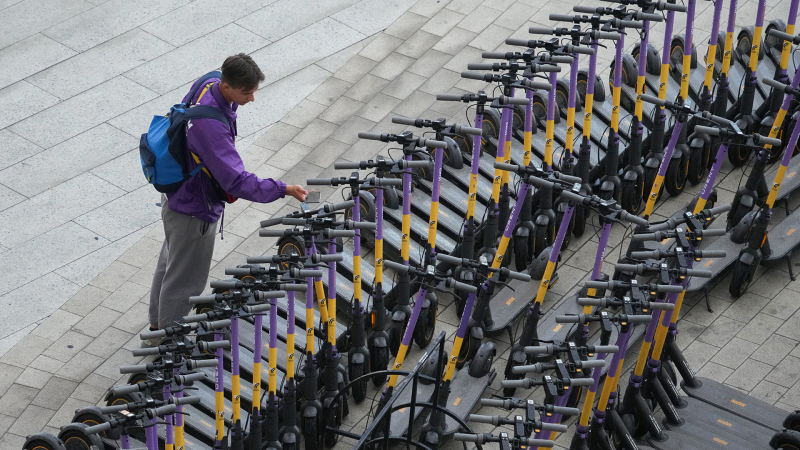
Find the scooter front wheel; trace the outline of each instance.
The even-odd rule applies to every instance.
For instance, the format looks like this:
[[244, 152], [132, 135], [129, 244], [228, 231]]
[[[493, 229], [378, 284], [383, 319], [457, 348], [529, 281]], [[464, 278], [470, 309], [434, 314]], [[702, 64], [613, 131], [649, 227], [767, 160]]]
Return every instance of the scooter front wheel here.
[[514, 244], [513, 249], [514, 259], [516, 267], [516, 271], [523, 271], [527, 268], [530, 261], [529, 245], [530, 241], [530, 236], [524, 235], [519, 236], [514, 236]]
[[423, 349], [429, 345], [432, 340], [436, 325], [437, 313], [438, 313], [436, 305], [432, 304], [431, 306], [422, 310], [414, 330], [414, 341]]
[[[654, 168], [644, 167], [644, 186], [642, 194], [642, 198], [643, 202], [647, 202], [650, 196], [651, 191], [658, 173], [658, 167]], [[657, 194], [657, 196], [661, 196], [661, 189]], [[663, 184], [662, 189], [663, 191]]]
[[[374, 347], [370, 349], [371, 368], [375, 371], [382, 371], [387, 369], [389, 364], [389, 351], [388, 347], [385, 346], [381, 347]], [[373, 384], [376, 386], [382, 385], [386, 380], [386, 375], [377, 375], [372, 377]]]
[[665, 188], [670, 195], [675, 196], [679, 195], [685, 187], [688, 169], [688, 158], [682, 156], [681, 158], [674, 158], [670, 160], [665, 177]]
[[641, 211], [642, 197], [640, 190], [638, 188], [638, 183], [633, 180], [623, 180], [621, 188], [621, 205], [623, 209], [634, 215], [639, 215]]
[[404, 322], [397, 321], [393, 321], [393, 322], [389, 330], [389, 348], [391, 352], [392, 356], [397, 356], [404, 332], [406, 326]]
[[747, 161], [750, 155], [750, 150], [744, 146], [731, 146], [728, 150], [728, 160], [736, 167], [740, 167], [744, 165]]
[[573, 223], [572, 232], [575, 237], [579, 237], [583, 235], [588, 217], [589, 210], [584, 208], [581, 206], [576, 206], [573, 215]]
[[746, 292], [749, 286], [752, 281], [753, 275], [750, 265], [741, 262], [737, 260], [734, 267], [732, 280], [729, 286], [729, 292], [734, 298], [738, 298]]
[[[351, 385], [353, 397], [357, 403], [363, 401], [367, 393], [367, 380], [365, 379], [361, 381], [355, 382]], [[366, 374], [364, 364], [351, 364], [348, 366], [349, 372], [349, 376], [351, 380], [356, 380]]]
[[43, 433], [31, 436], [27, 438], [23, 446], [23, 450], [66, 450], [66, 449], [62, 442], [57, 438], [48, 433]]
[[536, 257], [548, 246], [548, 230], [543, 226], [538, 226], [538, 225], [534, 228], [533, 243], [533, 256]]
[[318, 417], [303, 417], [302, 425], [302, 429], [304, 444], [307, 449], [315, 449], [319, 448], [319, 438]]
[[692, 185], [696, 185], [703, 181], [706, 168], [709, 163], [710, 155], [711, 151], [709, 143], [699, 138], [691, 140], [692, 145], [690, 145], [689, 162], [687, 174], [687, 179]]
[[58, 435], [58, 439], [62, 441], [67, 450], [85, 450], [100, 449], [105, 448], [101, 439], [97, 434], [88, 434], [84, 431], [88, 426], [82, 423], [72, 423], [72, 424], [62, 427]]
[[770, 447], [774, 449], [778, 449], [795, 450], [800, 448], [800, 432], [790, 430], [786, 430], [775, 433], [769, 443]]

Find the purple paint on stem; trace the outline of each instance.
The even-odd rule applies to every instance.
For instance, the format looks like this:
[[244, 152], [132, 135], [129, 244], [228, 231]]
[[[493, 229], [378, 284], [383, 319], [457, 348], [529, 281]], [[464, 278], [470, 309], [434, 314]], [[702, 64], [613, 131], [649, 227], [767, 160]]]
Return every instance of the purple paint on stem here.
[[128, 434], [124, 434], [120, 436], [120, 441], [121, 449], [124, 450], [130, 450], [130, 439]]
[[232, 374], [237, 376], [240, 374], [239, 355], [239, 333], [238, 316], [235, 315], [231, 317], [231, 323], [230, 327], [231, 331], [231, 346], [232, 368]]
[[[478, 135], [473, 135], [473, 151], [471, 168], [471, 172], [473, 175], [477, 175], [479, 170], [479, 163], [481, 152], [481, 140], [482, 136]], [[475, 128], [482, 129], [483, 114], [475, 114]]]
[[673, 130], [672, 134], [663, 158], [659, 168], [658, 174], [660, 177], [664, 177], [672, 157], [672, 154], [676, 145], [682, 129], [685, 123], [681, 121], [676, 121]]

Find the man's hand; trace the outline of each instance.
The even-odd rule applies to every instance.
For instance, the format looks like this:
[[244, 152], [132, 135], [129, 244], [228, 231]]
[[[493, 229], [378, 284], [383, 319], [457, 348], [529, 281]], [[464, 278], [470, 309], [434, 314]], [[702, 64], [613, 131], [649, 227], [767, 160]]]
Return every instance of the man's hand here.
[[297, 199], [301, 202], [304, 202], [308, 193], [302, 186], [298, 185], [287, 185], [285, 190], [286, 194], [293, 197]]

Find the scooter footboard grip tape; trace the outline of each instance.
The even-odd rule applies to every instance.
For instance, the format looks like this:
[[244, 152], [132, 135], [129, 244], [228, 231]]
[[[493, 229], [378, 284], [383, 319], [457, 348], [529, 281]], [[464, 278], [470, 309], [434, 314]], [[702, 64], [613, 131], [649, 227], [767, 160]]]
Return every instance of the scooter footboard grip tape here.
[[[190, 405], [199, 404], [203, 401], [200, 397], [196, 396], [185, 396], [180, 398], [176, 397], [172, 397], [170, 400], [171, 403], [175, 405]], [[216, 366], [217, 362], [211, 359]]]
[[530, 40], [517, 38], [507, 38], [504, 42], [508, 45], [510, 45], [528, 47]]
[[361, 139], [377, 140], [381, 140], [381, 134], [377, 133], [365, 132], [359, 132], [357, 136]]
[[371, 180], [371, 184], [375, 186], [387, 186], [402, 187], [402, 179], [396, 178], [375, 178]]
[[575, 16], [571, 15], [559, 14], [550, 14], [549, 16], [549, 20], [554, 21], [572, 22], [573, 21]]
[[[428, 168], [432, 166], [433, 161], [419, 161], [421, 160], [414, 161], [410, 161], [402, 160], [398, 162], [398, 166], [400, 169], [417, 168]], [[401, 184], [402, 186], [402, 180], [400, 180]]]
[[252, 273], [250, 268], [226, 268], [224, 272], [227, 276], [228, 275], [236, 277], [241, 277], [248, 276]]
[[456, 441], [478, 443], [479, 439], [477, 434], [459, 433], [454, 433], [453, 438]]
[[[210, 282], [209, 286], [214, 289], [235, 289], [241, 286], [241, 282], [232, 280], [216, 280]], [[203, 303], [204, 298], [193, 298]], [[203, 297], [211, 297], [211, 295], [207, 296], [200, 296]], [[190, 303], [192, 303], [192, 299], [190, 299]]]
[[355, 200], [348, 200], [348, 201], [332, 204], [326, 204], [323, 208], [325, 213], [330, 213], [335, 211], [348, 209], [353, 207], [355, 204]]
[[119, 368], [120, 374], [145, 373], [147, 373], [147, 365], [124, 365]]
[[634, 259], [661, 259], [660, 251], [656, 250], [650, 251], [634, 251], [630, 253], [630, 257]]
[[[153, 348], [136, 349], [132, 351], [132, 356], [136, 357], [145, 356], [158, 355], [160, 354], [160, 350], [157, 346]], [[185, 318], [184, 317], [184, 322], [186, 322]]]
[[550, 83], [546, 82], [539, 81], [526, 79], [521, 80], [522, 85], [532, 89], [536, 89], [545, 91], [549, 91], [552, 89], [552, 85]]
[[633, 323], [648, 323], [652, 320], [652, 316], [648, 315], [628, 315], [627, 318], [628, 322]]
[[665, 106], [666, 104], [666, 100], [661, 99], [655, 96], [653, 96], [646, 94], [641, 94], [639, 97], [641, 100], [655, 105], [658, 106]]
[[625, 28], [641, 29], [643, 28], [643, 24], [641, 22], [625, 20], [621, 20], [618, 22], [620, 27]]
[[549, 431], [562, 432], [566, 432], [568, 428], [566, 425], [560, 424], [551, 423], [543, 422], [541, 428], [542, 430]]
[[588, 14], [594, 14], [596, 13], [598, 8], [596, 7], [581, 5], [575, 5], [577, 6], [573, 6], [573, 11]]
[[461, 76], [462, 78], [478, 80], [483, 81], [485, 81], [485, 75], [481, 73], [478, 73], [466, 71], [462, 71]]
[[635, 234], [630, 238], [634, 241], [649, 241], [656, 240], [658, 239], [655, 233], [638, 233], [640, 234]]
[[505, 99], [507, 104], [510, 104], [524, 106], [528, 105], [529, 101], [527, 98], [517, 97], [510, 97], [506, 96]]
[[555, 183], [540, 178], [534, 175], [527, 177], [528, 184], [535, 186], [539, 188], [553, 188], [554, 184]]
[[287, 235], [287, 231], [291, 231], [289, 230], [282, 230], [264, 229], [260, 229], [259, 232], [259, 236], [262, 237], [283, 237]]
[[702, 258], [723, 258], [726, 256], [727, 252], [723, 250], [704, 250], [700, 251], [696, 251], [696, 255]]
[[392, 123], [399, 124], [414, 126], [416, 126], [416, 120], [405, 117], [401, 117], [395, 116], [396, 117], [392, 117]]
[[592, 386], [594, 382], [592, 378], [571, 378], [570, 381], [570, 386], [573, 387], [587, 387]]
[[638, 15], [640, 16], [641, 20], [646, 20], [654, 22], [663, 22], [664, 19], [662, 15], [653, 13], [639, 13]]
[[437, 94], [436, 96], [436, 100], [443, 101], [460, 101], [462, 100], [462, 96], [457, 94]]
[[515, 374], [538, 373], [544, 372], [545, 368], [542, 364], [538, 363], [534, 363], [536, 364], [524, 365], [516, 366], [512, 367], [512, 373]]
[[136, 392], [139, 392], [141, 387], [138, 383], [133, 385], [118, 386], [111, 389], [111, 393], [115, 396], [119, 396]]
[[463, 262], [463, 258], [455, 257], [450, 255], [442, 254], [437, 254], [436, 257], [437, 261], [443, 262], [449, 264], [457, 266], [461, 266]]
[[140, 333], [140, 339], [144, 340], [158, 338], [162, 338], [166, 337], [166, 331], [164, 330], [157, 330], [153, 331], [148, 331]]
[[531, 379], [521, 379], [519, 380], [501, 380], [501, 387], [506, 388], [527, 388], [531, 386]]
[[255, 305], [245, 305], [243, 308], [247, 313], [254, 314], [265, 312], [270, 310], [271, 309], [271, 305], [267, 303], [263, 304]]
[[541, 345], [537, 346], [528, 346], [524, 347], [524, 353], [530, 355], [550, 354], [551, 346], [545, 345]]
[[626, 212], [622, 210], [620, 217], [624, 220], [639, 226], [648, 227], [649, 223], [646, 219]]
[[720, 135], [720, 131], [719, 129], [715, 127], [711, 127], [700, 125], [696, 125], [695, 127], [695, 131], [698, 132], [706, 134], [710, 136], [718, 136]]
[[334, 162], [334, 168], [337, 169], [349, 169], [358, 170], [361, 168], [359, 162], [351, 162], [342, 161], [338, 162]]
[[312, 255], [312, 262], [316, 263], [325, 262], [340, 262], [344, 260], [344, 255], [340, 254], [321, 254], [317, 253], [317, 254]]
[[614, 289], [614, 283], [609, 281], [605, 281], [587, 280], [584, 284], [585, 287], [595, 289]]
[[659, 4], [658, 9], [661, 10], [680, 12], [686, 12], [688, 8], [684, 5], [675, 3], [669, 3], [662, 0]]
[[553, 29], [548, 27], [531, 26], [530, 28], [529, 26], [529, 33], [534, 34], [544, 34], [546, 35], [553, 34]]
[[507, 277], [507, 278], [521, 281], [526, 282], [527, 282], [531, 281], [531, 277], [529, 274], [521, 272], [509, 271]]
[[476, 135], [482, 135], [482, 129], [463, 125], [457, 124], [454, 128], [456, 133], [471, 135], [475, 136]]
[[603, 367], [605, 364], [604, 360], [589, 360], [585, 361], [581, 361], [581, 367], [582, 369]]
[[669, 293], [679, 293], [683, 292], [684, 288], [682, 286], [678, 285], [657, 285], [656, 287], [656, 291], [658, 292]]
[[707, 229], [700, 232], [702, 237], [709, 237], [722, 236], [726, 234], [726, 233], [725, 229], [719, 228], [710, 228], [712, 229]]
[[686, 269], [686, 275], [688, 276], [704, 278], [709, 278], [713, 277], [713, 272], [709, 270], [701, 269]]
[[520, 443], [525, 443], [529, 447], [535, 447], [552, 448], [554, 445], [554, 441], [550, 440], [538, 439], [532, 438], [528, 438], [522, 437], [524, 438], [519, 438]]
[[[190, 370], [195, 370], [201, 368], [209, 368], [218, 366], [218, 361], [215, 359], [208, 359], [204, 360], [187, 360], [187, 368]], [[182, 397], [185, 398], [200, 398], [198, 397]]]
[[332, 183], [332, 179], [330, 178], [310, 178], [312, 179], [307, 179], [307, 184], [310, 185], [331, 185]]
[[619, 349], [619, 347], [615, 345], [598, 345], [594, 346], [594, 352], [597, 353], [602, 353], [609, 354], [618, 353]]
[[84, 429], [84, 432], [88, 434], [96, 434], [111, 430], [112, 426], [110, 422], [106, 422], [96, 425], [90, 426]]
[[298, 226], [303, 226], [307, 223], [306, 219], [302, 218], [284, 218], [281, 220], [281, 224], [285, 225]]
[[576, 314], [578, 315], [557, 315], [556, 318], [556, 322], [559, 323], [580, 323], [581, 321], [581, 314]]
[[553, 406], [553, 412], [556, 414], [575, 416], [579, 415], [581, 411], [577, 408], [558, 406]]
[[481, 415], [475, 414], [471, 414], [467, 417], [469, 422], [484, 423], [489, 424], [498, 425], [500, 421], [500, 418], [496, 416]]
[[420, 146], [424, 146], [430, 148], [440, 148], [444, 149], [448, 148], [448, 142], [431, 139], [424, 139], [420, 138], [419, 141]]
[[521, 167], [515, 164], [511, 164], [498, 162], [494, 161], [493, 166], [495, 169], [518, 173]]
[[189, 303], [191, 304], [212, 303], [216, 301], [216, 295], [214, 294], [208, 294], [210, 295], [193, 296], [189, 298]]
[[264, 220], [260, 222], [260, 226], [263, 228], [281, 224], [283, 219], [285, 218], [281, 217], [275, 217], [273, 218]]
[[673, 303], [663, 302], [650, 302], [649, 305], [649, 309], [654, 310], [661, 310], [670, 311], [674, 310], [675, 306]]
[[560, 180], [570, 183], [576, 183], [574, 184], [582, 183], [582, 178], [569, 175], [568, 175], [558, 172], [556, 172], [555, 176]]
[[470, 63], [466, 66], [468, 70], [493, 70], [493, 63]]
[[775, 147], [780, 146], [782, 143], [781, 139], [775, 138], [771, 138], [767, 136], [758, 135], [758, 143], [760, 146], [764, 146], [769, 145]]
[[615, 264], [614, 268], [618, 271], [625, 272], [631, 272], [636, 273], [638, 274], [640, 270], [640, 265], [636, 264]]
[[399, 273], [407, 273], [409, 270], [409, 266], [402, 264], [394, 262], [395, 261], [384, 260], [383, 264], [387, 268], [389, 268]]
[[[795, 36], [781, 31], [775, 28], [771, 29], [768, 34], [771, 36], [781, 39], [785, 41], [793, 41], [797, 38]], [[761, 81], [766, 82], [766, 79]]]
[[602, 307], [606, 306], [607, 302], [604, 298], [578, 298], [577, 301], [578, 305], [583, 306], [587, 306]]
[[477, 293], [478, 288], [469, 284], [459, 282], [452, 279], [448, 279], [447, 286], [464, 292], [471, 293]]
[[577, 193], [567, 190], [563, 190], [561, 193], [562, 196], [570, 200], [580, 203], [582, 203], [585, 197]]

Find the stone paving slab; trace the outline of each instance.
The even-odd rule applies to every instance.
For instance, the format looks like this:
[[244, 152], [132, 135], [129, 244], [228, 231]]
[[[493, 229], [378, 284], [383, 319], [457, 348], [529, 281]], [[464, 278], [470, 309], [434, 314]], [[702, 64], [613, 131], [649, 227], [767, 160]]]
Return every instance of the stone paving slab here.
[[[328, 175], [337, 159], [356, 161], [387, 153], [390, 146], [357, 140], [358, 131], [396, 132], [391, 115], [465, 120], [463, 105], [436, 102], [434, 94], [486, 87], [459, 77], [468, 62], [480, 62], [480, 52], [502, 48], [506, 37], [528, 37], [528, 26], [549, 24], [547, 14], [567, 12], [573, 4], [595, 4], [591, 1], [374, 0], [329, 2], [324, 10], [298, 16], [288, 0], [257, 2], [235, 2], [225, 18], [199, 22], [193, 40], [160, 28], [193, 7], [185, 1], [130, 2], [111, 0], [64, 17], [61, 23], [50, 24], [45, 16], [38, 23], [44, 35], [81, 54], [59, 64], [66, 68], [83, 58], [89, 64], [103, 64], [103, 47], [131, 35], [158, 48], [179, 47], [128, 70], [123, 61], [103, 71], [111, 78], [69, 88], [75, 95], [60, 102], [57, 85], [66, 83], [46, 70], [0, 90], [0, 104], [20, 105], [1, 114], [0, 144], [8, 141], [13, 159], [4, 173], [18, 173], [22, 162], [37, 156], [42, 165], [70, 160], [69, 153], [55, 150], [98, 128], [113, 127], [135, 138], [156, 110], [168, 108], [196, 74], [219, 63], [219, 54], [187, 71], [181, 64], [198, 48], [225, 54], [240, 43], [265, 58], [282, 58], [268, 67], [276, 82], [261, 88], [258, 101], [241, 111], [239, 148], [247, 168], [257, 174], [302, 184], [306, 178]], [[101, 402], [107, 388], [121, 381], [116, 367], [137, 362], [128, 351], [138, 345], [138, 334], [146, 325], [150, 283], [164, 234], [156, 210], [159, 196], [139, 179], [134, 144], [116, 145], [75, 171], [77, 176], [38, 185], [0, 176], [0, 213], [13, 220], [12, 208], [24, 212], [31, 223], [0, 229], [1, 302], [29, 306], [23, 299], [36, 298], [42, 310], [38, 316], [22, 308], [15, 314], [14, 333], [0, 339], [0, 448], [19, 448], [26, 433], [57, 430], [77, 407]], [[728, 275], [707, 293], [714, 312], [708, 313], [702, 295], [688, 294], [682, 311], [679, 344], [695, 371], [788, 410], [800, 407], [800, 388], [796, 369], [800, 360], [800, 313], [795, 299], [800, 282], [790, 282], [784, 263], [762, 269], [749, 292], [737, 300], [728, 296]], [[296, 204], [284, 198], [271, 204], [254, 204], [241, 200], [226, 209], [225, 240], [216, 242], [211, 279], [224, 277], [223, 269], [272, 250], [276, 240], [257, 236], [258, 220], [293, 210]], [[593, 232], [573, 239], [560, 264], [562, 281], [552, 289], [546, 303], [551, 305], [587, 276], [598, 240]], [[82, 95], [100, 99], [108, 82], [142, 94], [112, 115], [97, 111], [81, 117]], [[55, 195], [72, 180], [105, 184], [114, 197], [82, 210], [79, 202]], [[725, 164], [718, 182], [720, 202], [731, 200], [743, 173]], [[459, 322], [450, 296], [442, 296], [438, 328], [452, 337]], [[497, 394], [510, 347], [507, 335], [499, 337], [494, 368], [500, 373], [484, 396]], [[707, 4], [699, 4], [695, 40], [699, 55], [704, 55], [709, 29]], [[373, 403], [352, 404], [346, 423], [355, 433], [363, 430]], [[701, 186], [688, 186], [685, 195], [660, 202], [654, 217], [665, 217], [682, 205]], [[614, 263], [626, 233], [615, 227], [606, 261]], [[768, 2], [767, 19], [784, 16], [789, 0]], [[31, 1], [0, 0], [0, 12], [22, 10]], [[612, 48], [600, 52], [600, 75], [607, 80]], [[752, 16], [756, 1], [739, 2], [739, 18]], [[414, 345], [405, 364], [410, 366], [423, 351]], [[332, 188], [322, 188], [322, 200], [340, 198]], [[662, 29], [656, 26], [650, 40], [660, 47]], [[292, 36], [309, 51], [295, 56]], [[72, 239], [76, 244], [63, 253], [56, 243]], [[234, 36], [226, 45], [207, 37], [228, 35]], [[62, 124], [44, 133], [35, 131], [54, 121]], [[499, 432], [493, 426], [477, 425], [477, 432]], [[570, 435], [558, 437], [559, 448], [567, 448]], [[41, 98], [44, 105], [27, 105], [27, 97]], [[518, 394], [541, 400], [541, 390]], [[479, 413], [510, 415], [491, 407]], [[40, 300], [42, 291], [57, 293], [47, 300]], [[34, 201], [52, 211], [42, 214]], [[635, 361], [635, 352], [626, 359], [628, 367]], [[274, 17], [275, 27], [263, 26]], [[674, 30], [685, 27], [680, 18]]]

